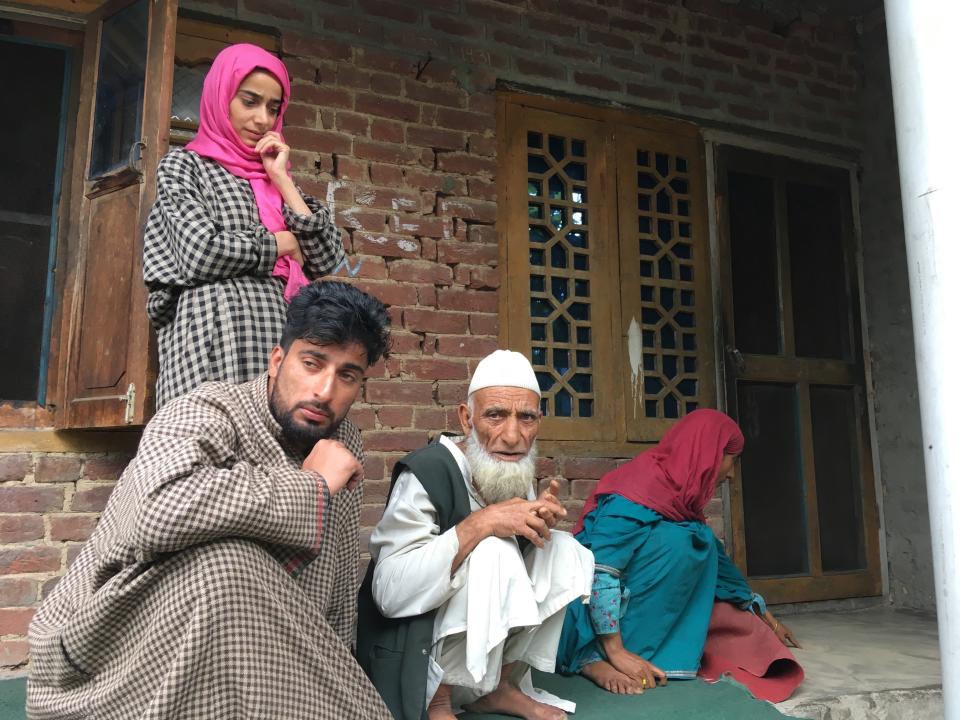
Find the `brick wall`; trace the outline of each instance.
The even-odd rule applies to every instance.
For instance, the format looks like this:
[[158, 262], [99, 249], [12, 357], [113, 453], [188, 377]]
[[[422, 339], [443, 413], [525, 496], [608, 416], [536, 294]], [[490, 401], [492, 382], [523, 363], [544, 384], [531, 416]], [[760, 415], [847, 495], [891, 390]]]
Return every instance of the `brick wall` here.
[[[380, 516], [393, 463], [407, 451], [424, 445], [430, 432], [457, 428], [455, 411], [478, 359], [498, 346], [498, 305], [495, 90], [500, 82], [551, 95], [562, 94], [754, 132], [776, 132], [823, 142], [858, 143], [859, 53], [851, 21], [792, 11], [789, 3], [770, 15], [729, 0], [656, 1], [652, 0], [528, 0], [519, 3], [478, 0], [423, 0], [413, 3], [385, 0], [213, 0], [209, 3], [184, 0], [183, 8], [281, 29], [284, 58], [294, 81], [286, 134], [294, 149], [294, 171], [302, 187], [333, 205], [349, 253], [349, 264], [337, 271], [389, 304], [394, 326], [394, 355], [374, 371], [351, 417], [363, 428], [367, 453], [364, 538]], [[37, 600], [49, 589], [90, 531], [124, 458], [117, 456], [57, 455], [16, 452], [0, 457], [0, 667], [17, 667], [25, 660], [24, 632]], [[561, 477], [561, 497], [574, 519], [597, 479], [623, 459], [608, 457], [543, 457], [538, 464], [540, 477]], [[721, 505], [715, 500], [708, 510], [713, 526], [722, 531]]]

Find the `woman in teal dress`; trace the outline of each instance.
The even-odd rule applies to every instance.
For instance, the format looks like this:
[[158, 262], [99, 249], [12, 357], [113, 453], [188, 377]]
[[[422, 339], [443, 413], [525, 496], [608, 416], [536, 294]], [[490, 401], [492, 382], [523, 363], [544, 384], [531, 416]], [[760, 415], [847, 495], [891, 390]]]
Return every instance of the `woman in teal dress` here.
[[718, 481], [729, 479], [745, 440], [735, 421], [719, 411], [704, 409], [689, 413], [668, 431], [657, 446], [603, 477], [589, 498], [574, 532], [579, 541], [594, 552], [596, 568], [590, 604], [572, 603], [568, 610], [558, 651], [557, 667], [566, 672], [580, 672], [609, 691], [636, 694], [672, 678], [694, 678], [699, 670], [714, 603], [720, 600], [759, 614], [784, 645], [795, 641], [790, 630], [768, 613], [761, 597], [752, 591], [704, 520], [703, 509], [713, 496]]

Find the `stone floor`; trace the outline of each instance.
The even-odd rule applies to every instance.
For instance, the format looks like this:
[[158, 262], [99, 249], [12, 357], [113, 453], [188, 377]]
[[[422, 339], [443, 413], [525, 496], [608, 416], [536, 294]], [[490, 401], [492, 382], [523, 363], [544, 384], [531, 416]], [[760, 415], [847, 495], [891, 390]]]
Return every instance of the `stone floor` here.
[[804, 647], [794, 652], [805, 671], [805, 681], [790, 700], [777, 706], [784, 714], [817, 720], [923, 720], [943, 717], [943, 708], [936, 617], [881, 607], [850, 612], [812, 613], [783, 617]]

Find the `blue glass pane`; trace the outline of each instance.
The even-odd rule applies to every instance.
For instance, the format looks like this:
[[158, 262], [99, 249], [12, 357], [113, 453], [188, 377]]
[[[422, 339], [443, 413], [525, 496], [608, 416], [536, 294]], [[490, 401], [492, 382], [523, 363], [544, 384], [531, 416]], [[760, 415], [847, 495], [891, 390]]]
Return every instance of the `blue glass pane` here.
[[566, 233], [565, 238], [572, 246], [579, 248], [586, 248], [588, 243], [587, 238], [587, 232], [582, 230], [576, 230]]
[[643, 347], [648, 348], [653, 348], [655, 345], [655, 337], [653, 331], [649, 330], [644, 330], [642, 333]]
[[646, 234], [650, 234], [652, 231], [652, 221], [650, 217], [646, 216], [640, 216], [638, 219], [638, 228], [640, 233]]
[[687, 172], [688, 166], [686, 159], [682, 157], [678, 156], [675, 159], [675, 166], [677, 171], [683, 173]]
[[533, 292], [545, 292], [545, 277], [533, 275], [534, 276], [530, 276], [530, 290]]
[[531, 249], [529, 254], [530, 262], [531, 266], [545, 266], [545, 254], [543, 250], [537, 249]]
[[579, 271], [589, 271], [589, 258], [586, 254], [574, 253], [574, 268]]
[[643, 353], [643, 366], [645, 371], [654, 372], [657, 370], [656, 355], [648, 353]]
[[660, 378], [648, 376], [644, 378], [644, 392], [648, 395], [655, 395], [659, 393], [663, 387]]
[[685, 356], [683, 363], [684, 373], [692, 373], [696, 372], [697, 367], [696, 358], [689, 356]]
[[661, 176], [665, 176], [669, 174], [669, 156], [662, 153], [656, 153], [656, 158], [655, 162], [657, 171]]
[[649, 212], [651, 208], [651, 199], [649, 195], [643, 194], [639, 194], [637, 202], [638, 210], [642, 211]]
[[569, 342], [570, 336], [570, 324], [562, 315], [554, 320], [552, 326], [554, 342], [564, 343]]
[[586, 181], [586, 166], [581, 163], [575, 163], [571, 162], [566, 165], [564, 169], [568, 177], [573, 180], [584, 182]]
[[543, 219], [543, 205], [538, 203], [529, 203], [528, 206], [528, 217], [532, 219]]
[[528, 180], [528, 195], [535, 197], [541, 195], [542, 189], [542, 185], [540, 181], [534, 180]]
[[660, 332], [661, 338], [661, 347], [665, 349], [674, 349], [676, 346], [676, 333], [674, 329], [671, 325], [667, 324], [662, 327]]
[[641, 300], [647, 302], [652, 302], [654, 297], [654, 287], [649, 285], [641, 285]]
[[673, 237], [673, 223], [668, 220], [659, 220], [657, 226], [658, 236], [663, 243], [669, 242]]
[[541, 225], [529, 225], [529, 238], [531, 242], [544, 243], [550, 239], [552, 235], [548, 229]]
[[528, 172], [536, 174], [540, 174], [544, 173], [549, 169], [549, 165], [544, 158], [538, 155], [528, 154]]
[[689, 216], [690, 212], [689, 201], [685, 200], [677, 200], [677, 214], [681, 216]]
[[657, 211], [661, 213], [671, 213], [671, 198], [669, 193], [666, 190], [662, 189], [657, 192], [656, 198], [657, 204]]
[[546, 348], [540, 347], [533, 347], [531, 355], [531, 361], [533, 365], [540, 366], [544, 366], [546, 363]]
[[555, 160], [560, 161], [566, 156], [565, 143], [565, 138], [551, 135], [549, 138], [549, 151]]
[[668, 379], [672, 379], [676, 377], [678, 373], [678, 360], [677, 356], [671, 355], [664, 355], [662, 358], [662, 369], [663, 373]]
[[657, 417], [657, 402], [653, 400], [646, 400], [644, 404], [645, 410], [645, 415], [648, 417]]
[[571, 155], [579, 157], [585, 157], [585, 142], [582, 140], [577, 140], [575, 139], [571, 141]]
[[693, 397], [697, 395], [697, 381], [694, 379], [685, 379], [678, 383], [677, 386], [678, 390], [686, 397]]
[[647, 151], [638, 150], [636, 157], [636, 163], [638, 166], [645, 167], [649, 166], [649, 155]]
[[680, 296], [681, 300], [680, 301], [681, 306], [685, 306], [692, 307], [694, 304], [694, 297], [695, 299], [694, 291], [690, 290], [682, 290]]
[[544, 417], [549, 416], [548, 398], [542, 398], [540, 402], [540, 407], [541, 413]]
[[689, 189], [688, 183], [686, 179], [680, 178], [675, 178], [670, 181], [670, 185], [677, 193], [682, 194], [687, 194]]
[[682, 341], [683, 349], [689, 351], [696, 351], [696, 338], [695, 334], [691, 333], [683, 333], [682, 337]]
[[652, 325], [656, 323], [660, 320], [660, 314], [657, 310], [647, 307], [641, 308], [641, 315], [642, 323], [646, 325]]
[[553, 368], [557, 374], [563, 376], [570, 368], [570, 355], [568, 350], [562, 349], [553, 349]]
[[690, 413], [699, 408], [697, 402], [691, 402], [689, 401], [685, 403], [685, 412]]
[[653, 273], [653, 266], [651, 262], [647, 261], [642, 261], [640, 264], [640, 272], [641, 276], [646, 277], [652, 277]]
[[590, 307], [588, 303], [576, 302], [570, 305], [569, 312], [574, 319], [582, 321], [588, 321], [590, 318]]
[[576, 363], [578, 367], [583, 368], [589, 368], [591, 365], [591, 352], [586, 350], [576, 350]]
[[679, 418], [679, 404], [673, 394], [668, 394], [663, 399], [663, 413], [665, 418]]
[[555, 244], [551, 250], [551, 266], [554, 268], [562, 269], [567, 267], [568, 263], [568, 255], [566, 250], [561, 244]]
[[646, 173], [638, 173], [637, 178], [637, 182], [638, 188], [645, 189], [651, 189], [657, 186], [657, 180], [653, 175]]
[[542, 136], [540, 133], [532, 132], [528, 132], [528, 147], [533, 148], [542, 148]]
[[550, 212], [550, 222], [558, 231], [567, 224], [566, 216], [566, 210], [563, 208], [551, 207]]
[[578, 402], [579, 417], [593, 417], [593, 401], [589, 399], [580, 399]]
[[585, 394], [592, 392], [592, 375], [584, 373], [578, 373], [572, 377], [569, 384], [576, 392]]
[[678, 312], [675, 316], [676, 322], [682, 327], [687, 328], [691, 328], [695, 326], [694, 315], [688, 312]]
[[561, 389], [554, 395], [554, 400], [556, 415], [559, 417], [570, 417], [572, 414], [572, 397], [565, 389]]
[[690, 259], [692, 254], [692, 248], [690, 244], [677, 242], [673, 249], [674, 254], [678, 257], [682, 259]]
[[555, 382], [553, 377], [550, 373], [544, 372], [536, 372], [535, 374], [541, 391], [549, 391], [554, 386]]
[[561, 303], [566, 300], [569, 294], [569, 282], [567, 278], [559, 277], [553, 277], [551, 280], [551, 292], [554, 298]]
[[554, 175], [549, 178], [548, 185], [549, 195], [551, 199], [559, 199], [563, 200], [566, 199], [566, 186], [562, 179], [557, 175]]
[[574, 292], [575, 296], [580, 297], [589, 297], [589, 281], [585, 280], [578, 280], [580, 279], [574, 281]]
[[684, 223], [682, 221], [679, 225], [679, 235], [682, 237], [689, 238], [691, 235], [691, 227], [689, 223]]
[[531, 339], [535, 341], [546, 341], [546, 325], [541, 323], [533, 323], [531, 326]]
[[675, 297], [673, 288], [664, 287], [660, 289], [660, 306], [667, 310], [671, 310], [674, 306]]
[[673, 264], [670, 259], [666, 257], [662, 257], [659, 261], [658, 266], [659, 277], [662, 279], [673, 279]]
[[576, 330], [577, 339], [577, 343], [583, 345], [589, 345], [591, 342], [591, 332], [590, 328], [586, 327], [578, 327]]
[[587, 211], [578, 209], [574, 209], [571, 214], [571, 220], [574, 225], [583, 225], [588, 224]]
[[585, 204], [587, 201], [587, 191], [585, 187], [574, 187], [574, 188], [571, 194], [571, 200], [576, 203], [581, 204]]
[[549, 316], [553, 309], [552, 303], [546, 300], [541, 298], [531, 298], [530, 303], [530, 309], [531, 317], [545, 317]]
[[680, 267], [680, 279], [684, 281], [691, 282], [693, 281], [693, 275], [694, 275], [692, 266], [681, 264]]

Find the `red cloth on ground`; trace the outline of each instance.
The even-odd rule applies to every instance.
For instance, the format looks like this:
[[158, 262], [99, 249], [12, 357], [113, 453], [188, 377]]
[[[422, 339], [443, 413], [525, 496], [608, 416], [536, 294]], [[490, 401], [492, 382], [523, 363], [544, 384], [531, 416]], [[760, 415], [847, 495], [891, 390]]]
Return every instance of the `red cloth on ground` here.
[[705, 680], [714, 681], [726, 674], [747, 687], [756, 698], [773, 702], [780, 702], [788, 699], [804, 678], [804, 671], [791, 652], [764, 622], [752, 612], [743, 611], [726, 602], [715, 602], [712, 613], [699, 673]]
[[583, 527], [583, 520], [598, 505], [598, 497], [609, 494], [617, 494], [657, 512], [667, 519], [675, 521], [692, 520], [704, 521], [703, 509], [714, 495], [718, 472], [724, 454], [739, 455], [744, 449], [744, 436], [734, 420], [722, 412], [711, 409], [698, 409], [686, 415], [667, 431], [658, 445], [605, 475], [588, 499], [573, 532], [577, 535]]

